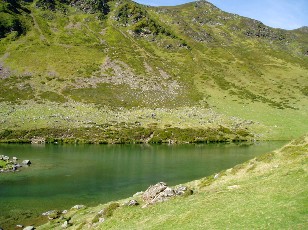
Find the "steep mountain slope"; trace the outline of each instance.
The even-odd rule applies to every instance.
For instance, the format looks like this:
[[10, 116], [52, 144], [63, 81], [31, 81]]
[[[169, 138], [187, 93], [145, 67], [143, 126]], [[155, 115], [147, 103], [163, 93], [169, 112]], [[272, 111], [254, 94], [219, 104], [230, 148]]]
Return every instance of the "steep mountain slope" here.
[[[224, 12], [204, 0], [175, 7], [147, 7], [128, 0], [111, 1], [101, 0], [42, 0], [30, 1], [6, 0], [1, 2], [1, 23], [0, 62], [0, 90], [1, 115], [0, 126], [2, 139], [30, 139], [35, 135], [44, 136], [56, 129], [51, 138], [92, 139], [89, 135], [78, 134], [79, 130], [87, 129], [91, 133], [97, 128], [95, 142], [125, 142], [125, 138], [120, 140], [114, 140], [124, 129], [131, 130], [142, 129], [141, 137], [132, 139], [147, 141], [157, 135], [159, 141], [178, 140], [175, 129], [190, 129], [189, 133], [197, 129], [210, 131], [214, 136], [211, 140], [220, 139], [218, 136], [229, 136], [221, 139], [287, 139], [307, 132], [307, 122], [308, 38], [306, 28], [290, 31], [270, 28], [257, 21]], [[189, 141], [209, 140], [205, 133]], [[160, 135], [171, 128], [170, 135]], [[77, 128], [68, 132], [67, 128]], [[17, 130], [27, 130], [18, 134]], [[110, 130], [102, 136], [106, 129]], [[160, 134], [155, 133], [159, 128]]]

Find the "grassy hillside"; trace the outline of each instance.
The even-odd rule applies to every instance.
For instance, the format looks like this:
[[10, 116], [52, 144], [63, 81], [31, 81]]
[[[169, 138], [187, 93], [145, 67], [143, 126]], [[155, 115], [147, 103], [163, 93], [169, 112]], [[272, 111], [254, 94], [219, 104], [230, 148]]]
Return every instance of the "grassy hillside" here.
[[[41, 0], [28, 1], [18, 0], [2, 0], [0, 4], [1, 29], [0, 52], [0, 130], [2, 140], [17, 139], [29, 141], [34, 135], [19, 135], [22, 130], [49, 138], [36, 130], [57, 129], [59, 132], [51, 138], [64, 139], [68, 128], [93, 129], [107, 126], [117, 130], [134, 129], [135, 123], [150, 132], [152, 127], [185, 129], [189, 128], [206, 129], [210, 128], [218, 132], [221, 126], [234, 133], [243, 130], [250, 132], [249, 139], [289, 139], [302, 135], [307, 131], [308, 47], [308, 34], [305, 28], [292, 31], [270, 28], [257, 21], [224, 12], [204, 0], [175, 7], [147, 7], [128, 0], [116, 1], [97, 0], [55, 0], [51, 1]], [[245, 136], [229, 137], [227, 131], [225, 140], [245, 139]], [[89, 139], [74, 133], [70, 137]], [[116, 142], [117, 136], [113, 136], [109, 142]], [[15, 134], [11, 136], [4, 136], [7, 131]], [[105, 142], [106, 138], [100, 137], [101, 142]], [[206, 140], [208, 135], [200, 138]]]
[[[195, 181], [186, 184], [193, 189], [194, 195], [188, 196], [171, 198], [170, 200], [143, 208], [143, 202], [140, 196], [94, 207], [84, 208], [80, 210], [72, 209], [61, 216], [36, 229], [62, 229], [61, 225], [67, 220], [71, 229], [191, 229], [269, 229], [307, 229], [307, 212], [308, 192], [307, 181], [308, 138], [307, 136], [290, 143], [276, 151], [268, 153], [215, 175]], [[134, 207], [122, 206], [122, 205], [131, 199], [136, 199], [142, 204]], [[101, 224], [98, 219], [105, 216], [105, 221]]]

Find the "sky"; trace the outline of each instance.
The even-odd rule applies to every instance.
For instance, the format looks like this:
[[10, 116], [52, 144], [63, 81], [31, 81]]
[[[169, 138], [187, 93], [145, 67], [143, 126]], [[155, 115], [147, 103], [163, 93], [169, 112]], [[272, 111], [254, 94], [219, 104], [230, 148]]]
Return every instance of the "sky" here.
[[[216, 6], [224, 11], [237, 14], [251, 18], [256, 19], [262, 22], [266, 25], [276, 28], [280, 28], [289, 30], [298, 28], [304, 26], [308, 26], [308, 0], [207, 0]], [[133, 0], [136, 2], [147, 5], [156, 6], [169, 6], [183, 4], [194, 0]]]

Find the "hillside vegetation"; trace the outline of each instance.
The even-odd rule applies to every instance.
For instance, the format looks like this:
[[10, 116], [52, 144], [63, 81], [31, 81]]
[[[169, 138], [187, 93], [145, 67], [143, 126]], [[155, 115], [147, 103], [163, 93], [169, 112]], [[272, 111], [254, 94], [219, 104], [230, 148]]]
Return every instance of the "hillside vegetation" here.
[[[148, 7], [126, 0], [111, 1], [103, 0], [0, 0], [0, 137], [2, 141], [29, 141], [38, 135], [49, 141], [79, 142], [106, 143], [228, 141], [262, 139], [288, 139], [302, 135], [308, 130], [307, 116], [308, 100], [308, 35], [306, 27], [292, 31], [271, 28], [255, 20], [224, 12], [204, 0], [174, 7]], [[178, 137], [178, 130], [186, 132], [190, 139]], [[136, 138], [130, 135], [137, 132]], [[94, 135], [82, 135], [87, 132]], [[170, 134], [162, 135], [165, 131]]]
[[[144, 203], [140, 194], [131, 198], [93, 207], [84, 207], [78, 210], [72, 208], [65, 215], [61, 215], [36, 229], [62, 229], [66, 220], [67, 229], [226, 229], [307, 229], [307, 193], [308, 189], [307, 182], [308, 137], [307, 136], [290, 143], [278, 150], [263, 155], [230, 169], [202, 179], [185, 184], [195, 192], [191, 195], [171, 198], [167, 201], [143, 207]], [[141, 204], [138, 206], [132, 206], [123, 205], [134, 198]]]

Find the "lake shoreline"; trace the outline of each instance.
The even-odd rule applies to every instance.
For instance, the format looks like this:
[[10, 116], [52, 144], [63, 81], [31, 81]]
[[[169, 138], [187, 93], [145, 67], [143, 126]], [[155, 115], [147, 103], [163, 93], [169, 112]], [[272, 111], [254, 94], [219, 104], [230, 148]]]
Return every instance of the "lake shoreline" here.
[[150, 184], [154, 184], [159, 181], [164, 181], [172, 186], [203, 177], [233, 166], [283, 145], [283, 142], [262, 142], [258, 143], [236, 142], [238, 143], [192, 144], [175, 145], [163, 144], [144, 144], [114, 145], [62, 144], [0, 144], [0, 152], [12, 157], [17, 156], [23, 159], [30, 159], [33, 164], [17, 173], [5, 173], [0, 175], [0, 195], [3, 201], [0, 212], [0, 226], [6, 229], [10, 229], [18, 224], [30, 225], [34, 222], [47, 220], [40, 215], [47, 211], [56, 209], [61, 210], [69, 209], [77, 204], [85, 204], [88, 208], [101, 203], [103, 204], [115, 200], [123, 199], [139, 191], [144, 191]]
[[168, 128], [160, 129], [156, 128], [132, 127], [123, 128], [105, 127], [78, 128], [68, 129], [47, 128], [27, 130], [3, 130], [0, 134], [0, 143], [31, 143], [35, 144], [48, 143], [69, 143], [100, 144], [141, 144], [145, 143], [154, 144], [165, 143], [172, 144], [195, 143], [215, 143], [219, 142], [223, 143], [262, 140], [247, 129], [232, 129], [222, 126], [215, 128], [200, 129], [194, 128]]
[[[266, 219], [257, 215], [248, 216], [249, 220], [248, 222], [244, 220], [236, 214], [235, 219], [230, 222], [229, 218], [220, 225], [224, 227], [247, 226], [268, 226], [269, 222], [273, 226], [281, 228], [283, 225], [302, 227], [306, 220], [302, 209], [303, 207], [299, 201], [304, 197], [300, 192], [306, 190], [302, 188], [307, 177], [303, 169], [306, 155], [308, 139], [306, 137], [301, 139], [294, 141], [275, 151], [263, 154], [255, 158], [238, 165], [203, 178], [185, 183], [184, 185], [196, 192], [191, 193], [192, 196], [174, 197], [155, 204], [148, 205], [144, 194], [155, 187], [151, 186], [144, 192], [139, 192], [127, 198], [109, 202], [92, 207], [80, 206], [80, 209], [72, 208], [50, 220], [45, 224], [38, 227], [38, 229], [61, 229], [68, 227], [75, 229], [83, 228], [88, 229], [115, 228], [121, 229], [125, 226], [130, 229], [140, 225], [140, 221], [147, 219], [147, 226], [157, 227], [157, 215], [160, 219], [159, 223], [161, 227], [173, 226], [172, 228], [200, 226], [200, 221], [207, 219], [212, 221], [206, 222], [206, 226], [212, 225], [217, 227], [217, 220], [223, 220], [225, 216], [224, 212], [216, 212], [221, 209], [221, 205], [216, 205], [217, 201], [224, 206], [230, 207], [237, 206], [238, 199], [242, 202], [246, 202], [246, 205], [241, 205], [240, 212], [244, 214], [249, 211], [254, 212], [257, 204], [258, 210], [267, 211], [267, 206], [272, 209], [266, 214], [272, 218]], [[282, 196], [286, 204], [292, 207], [292, 211], [281, 206], [280, 200], [272, 199], [268, 200], [268, 196], [273, 197], [277, 197], [277, 191], [280, 191], [282, 185], [289, 192], [299, 192], [297, 196], [290, 200], [288, 194]], [[285, 219], [281, 224], [281, 217], [291, 213], [299, 218]], [[217, 215], [221, 215], [217, 219], [204, 218], [208, 213]], [[181, 216], [189, 215], [195, 215], [188, 220], [181, 220]], [[204, 213], [203, 203], [213, 208]], [[245, 196], [248, 192], [253, 192], [259, 196]], [[174, 226], [175, 220], [182, 221], [177, 227]], [[296, 172], [286, 177], [286, 172], [290, 173], [291, 169]], [[264, 182], [264, 176], [271, 178], [265, 184]], [[265, 194], [263, 189], [275, 190]], [[234, 199], [229, 206], [227, 201], [230, 201], [230, 196]], [[127, 218], [127, 214], [132, 216], [135, 218]], [[129, 205], [133, 200], [136, 205]], [[164, 184], [165, 183], [160, 182], [154, 186]], [[290, 183], [295, 184], [292, 186], [286, 186]], [[300, 182], [300, 186], [295, 186]], [[194, 210], [193, 214], [190, 210]]]

